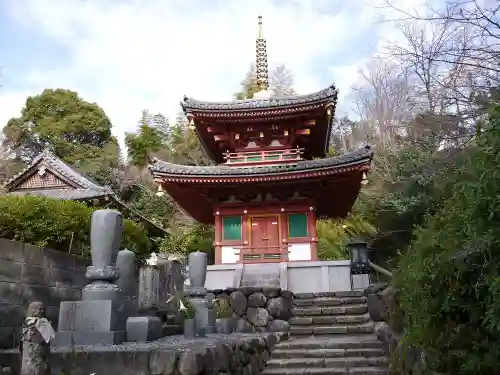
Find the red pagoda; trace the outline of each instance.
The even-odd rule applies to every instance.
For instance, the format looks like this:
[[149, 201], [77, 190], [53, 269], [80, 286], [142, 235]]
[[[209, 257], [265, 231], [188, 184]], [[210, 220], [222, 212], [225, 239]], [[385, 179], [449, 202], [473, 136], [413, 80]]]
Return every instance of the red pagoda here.
[[340, 156], [326, 157], [338, 93], [334, 85], [310, 95], [282, 97], [271, 97], [268, 88], [268, 72], [266, 42], [261, 33], [262, 21], [259, 16], [259, 35], [256, 42], [257, 52], [257, 82], [259, 90], [252, 99], [229, 102], [204, 102], [185, 97], [181, 104], [191, 126], [195, 128], [203, 146], [217, 166], [182, 166], [155, 159], [149, 168], [159, 186], [159, 192], [164, 190], [193, 218], [204, 223], [215, 223], [215, 264], [260, 263], [317, 260], [317, 240], [316, 221], [318, 217], [333, 218], [346, 216], [353, 206], [371, 163], [373, 153], [368, 146]]

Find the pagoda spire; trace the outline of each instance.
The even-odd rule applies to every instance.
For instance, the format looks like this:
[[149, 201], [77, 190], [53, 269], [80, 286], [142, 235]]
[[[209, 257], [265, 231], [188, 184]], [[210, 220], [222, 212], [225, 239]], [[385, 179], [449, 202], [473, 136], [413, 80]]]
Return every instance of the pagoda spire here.
[[256, 71], [257, 85], [258, 91], [263, 91], [267, 90], [269, 86], [268, 79], [268, 67], [267, 54], [266, 41], [263, 37], [262, 26], [262, 17], [260, 14], [258, 17], [258, 36], [256, 40]]

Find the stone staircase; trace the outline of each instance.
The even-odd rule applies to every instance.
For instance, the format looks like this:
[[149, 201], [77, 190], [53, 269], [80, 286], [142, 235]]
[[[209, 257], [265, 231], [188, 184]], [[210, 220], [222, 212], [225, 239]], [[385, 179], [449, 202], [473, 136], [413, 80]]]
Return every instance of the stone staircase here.
[[358, 333], [372, 333], [374, 325], [369, 316], [365, 297], [359, 292], [345, 292], [306, 294], [295, 294], [294, 307], [292, 311], [293, 316], [290, 322], [292, 335], [316, 335], [335, 334]]
[[374, 324], [370, 319], [365, 297], [359, 292], [348, 291], [332, 293], [302, 294], [295, 295], [293, 315], [290, 321], [291, 325], [291, 339], [277, 345], [271, 355], [263, 374], [278, 374], [295, 375], [316, 374], [320, 375], [339, 374], [366, 375], [389, 375], [387, 358], [382, 345], [373, 332]]

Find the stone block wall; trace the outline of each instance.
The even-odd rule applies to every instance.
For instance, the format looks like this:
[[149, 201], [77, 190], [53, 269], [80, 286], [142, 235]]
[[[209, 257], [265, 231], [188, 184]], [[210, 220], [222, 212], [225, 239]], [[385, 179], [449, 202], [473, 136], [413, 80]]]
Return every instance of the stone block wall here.
[[[270, 357], [271, 352], [278, 343], [288, 339], [289, 333], [232, 334], [228, 336], [215, 335], [201, 339], [191, 340], [173, 336], [165, 338], [153, 344], [141, 344], [125, 343], [110, 349], [96, 346], [84, 347], [79, 346], [73, 347], [51, 348], [50, 363], [53, 374], [87, 375], [91, 374], [122, 375], [203, 375], [207, 374], [220, 375], [257, 375], [261, 373]], [[0, 365], [9, 366], [12, 371], [12, 375], [20, 375], [20, 356], [18, 350], [0, 351]]]
[[286, 332], [290, 329], [288, 321], [292, 316], [291, 312], [293, 303], [293, 293], [276, 287], [241, 287], [237, 288], [218, 289], [210, 291], [218, 299], [227, 299], [232, 310], [235, 322], [236, 332]]
[[27, 306], [30, 302], [37, 301], [44, 302], [47, 307], [47, 315], [57, 329], [60, 302], [64, 300], [79, 300], [81, 296], [81, 290], [87, 283], [85, 276], [86, 266], [90, 265], [91, 260], [50, 249], [41, 248], [30, 245], [4, 239], [0, 239], [0, 349], [5, 349], [17, 346], [19, 342], [20, 327], [24, 319]]

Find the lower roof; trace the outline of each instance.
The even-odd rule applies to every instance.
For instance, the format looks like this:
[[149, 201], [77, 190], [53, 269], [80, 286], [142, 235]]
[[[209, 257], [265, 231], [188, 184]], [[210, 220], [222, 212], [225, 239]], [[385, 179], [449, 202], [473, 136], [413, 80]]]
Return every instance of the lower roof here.
[[279, 164], [259, 166], [240, 166], [242, 167], [224, 165], [214, 166], [187, 166], [170, 163], [155, 158], [149, 168], [152, 174], [156, 177], [164, 177], [185, 179], [216, 178], [222, 181], [229, 179], [254, 177], [256, 178], [275, 177], [279, 179], [286, 179], [286, 176], [292, 177], [303, 172], [313, 171], [317, 172], [339, 168], [344, 168], [357, 165], [361, 163], [371, 163], [373, 156], [373, 152], [369, 146], [366, 146], [357, 150], [338, 156], [330, 157], [321, 159], [303, 160], [293, 164]]
[[231, 195], [250, 195], [271, 193], [278, 195], [296, 192], [303, 196], [316, 202], [317, 212], [319, 216], [331, 218], [344, 217], [351, 209], [359, 193], [363, 173], [370, 168], [373, 153], [368, 146], [340, 156], [314, 160], [300, 161], [292, 165], [272, 165], [261, 167], [236, 167], [220, 166], [198, 167], [177, 165], [157, 160], [149, 167], [157, 182], [161, 184], [173, 199], [193, 218], [204, 223], [212, 223], [214, 219], [214, 210], [217, 205]]

